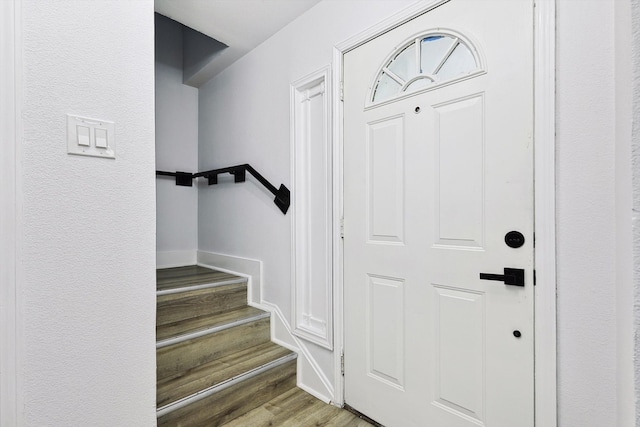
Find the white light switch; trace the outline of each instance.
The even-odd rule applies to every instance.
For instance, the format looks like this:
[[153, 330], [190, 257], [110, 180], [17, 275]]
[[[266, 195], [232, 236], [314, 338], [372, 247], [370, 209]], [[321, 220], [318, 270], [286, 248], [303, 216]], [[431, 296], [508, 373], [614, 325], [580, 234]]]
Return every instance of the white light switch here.
[[95, 130], [95, 144], [97, 148], [104, 148], [104, 149], [108, 148], [108, 145], [107, 132], [105, 129], [97, 128]]
[[90, 145], [90, 129], [87, 127], [78, 125], [77, 128], [77, 141], [78, 145], [89, 147]]
[[68, 153], [79, 155], [109, 158], [115, 158], [115, 123], [108, 121], [99, 119], [95, 119], [67, 114], [67, 131]]

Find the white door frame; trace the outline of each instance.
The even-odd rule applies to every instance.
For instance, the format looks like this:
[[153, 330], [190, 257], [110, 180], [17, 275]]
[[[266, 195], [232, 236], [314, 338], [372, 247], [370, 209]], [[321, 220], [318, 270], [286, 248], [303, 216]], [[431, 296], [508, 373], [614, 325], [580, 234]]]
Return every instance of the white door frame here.
[[[557, 427], [556, 362], [556, 272], [555, 223], [555, 10], [556, 0], [534, 0], [534, 173], [535, 245], [534, 249], [536, 278], [535, 299], [535, 346], [534, 350], [535, 370], [535, 422], [538, 427]], [[334, 47], [333, 55], [334, 103], [333, 115], [334, 125], [333, 145], [334, 195], [333, 204], [334, 218], [334, 294], [335, 384], [334, 403], [342, 405], [344, 401], [344, 378], [342, 374], [342, 350], [344, 345], [343, 292], [343, 242], [341, 237], [343, 212], [343, 107], [342, 103], [343, 55], [348, 52], [390, 30], [444, 3], [449, 0], [424, 0], [402, 10], [376, 25]]]
[[20, 112], [22, 108], [21, 29], [21, 0], [0, 1], [0, 26], [2, 33], [0, 48], [0, 61], [3, 65], [0, 81], [0, 183], [0, 243], [0, 426], [20, 426], [21, 418], [19, 411], [19, 377], [18, 370], [19, 338], [17, 326], [19, 313], [17, 300], [18, 294], [17, 290], [19, 258], [20, 178], [20, 141], [22, 125]]

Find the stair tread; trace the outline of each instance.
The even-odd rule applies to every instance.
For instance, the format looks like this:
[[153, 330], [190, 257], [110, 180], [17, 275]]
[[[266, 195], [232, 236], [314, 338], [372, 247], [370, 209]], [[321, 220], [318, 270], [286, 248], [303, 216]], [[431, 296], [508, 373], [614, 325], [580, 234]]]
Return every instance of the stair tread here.
[[165, 379], [158, 382], [157, 387], [157, 406], [161, 407], [178, 400], [255, 369], [286, 356], [291, 355], [292, 351], [271, 342], [267, 342], [226, 356], [194, 368], [177, 377]]
[[221, 326], [241, 320], [265, 314], [267, 312], [248, 306], [221, 313], [217, 313], [201, 316], [161, 325], [156, 327], [156, 337], [157, 341], [162, 341], [167, 339], [181, 336], [187, 334], [193, 333], [212, 328]]
[[185, 291], [157, 296], [157, 301], [156, 324], [159, 326], [209, 314], [226, 312], [243, 307], [247, 305], [247, 288], [246, 283], [235, 283], [201, 289], [183, 288]]
[[189, 266], [163, 269], [157, 269], [157, 291], [207, 284], [215, 283], [235, 279], [246, 280], [246, 278], [212, 269], [196, 265]]
[[222, 425], [248, 412], [296, 386], [296, 360], [292, 359], [259, 373], [211, 394], [204, 394], [202, 398], [158, 416], [158, 427], [213, 427]]
[[233, 326], [211, 331], [207, 331], [200, 336], [197, 334], [181, 336], [178, 340], [164, 341], [164, 345], [158, 346], [156, 354], [157, 366], [156, 372], [158, 381], [168, 378], [174, 378], [194, 368], [229, 355], [270, 341], [270, 319], [269, 316], [245, 322]]

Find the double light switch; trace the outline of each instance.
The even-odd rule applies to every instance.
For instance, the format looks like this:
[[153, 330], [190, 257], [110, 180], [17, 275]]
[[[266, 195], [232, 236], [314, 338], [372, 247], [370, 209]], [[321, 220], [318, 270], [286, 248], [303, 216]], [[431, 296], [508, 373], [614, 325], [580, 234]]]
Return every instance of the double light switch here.
[[67, 119], [68, 153], [71, 154], [110, 158], [115, 158], [115, 142], [114, 123], [109, 121], [94, 119], [68, 114]]

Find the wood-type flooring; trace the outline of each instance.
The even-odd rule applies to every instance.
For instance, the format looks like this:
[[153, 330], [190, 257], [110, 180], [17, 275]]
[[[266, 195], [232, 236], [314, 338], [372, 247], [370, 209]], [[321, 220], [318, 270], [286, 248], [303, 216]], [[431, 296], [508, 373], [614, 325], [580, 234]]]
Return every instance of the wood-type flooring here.
[[316, 426], [339, 427], [368, 427], [372, 425], [348, 411], [324, 403], [296, 386], [296, 354], [270, 341], [270, 313], [247, 305], [247, 279], [200, 266], [189, 266], [157, 270], [157, 411], [159, 427], [312, 427]]
[[350, 412], [327, 404], [296, 387], [241, 416], [223, 425], [225, 427], [325, 427], [372, 427], [373, 425], [359, 418]]

